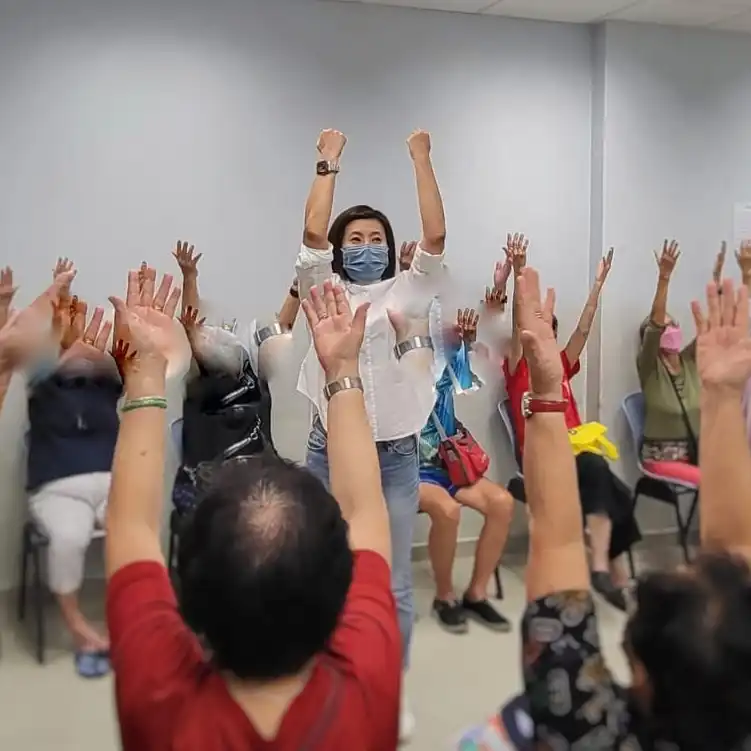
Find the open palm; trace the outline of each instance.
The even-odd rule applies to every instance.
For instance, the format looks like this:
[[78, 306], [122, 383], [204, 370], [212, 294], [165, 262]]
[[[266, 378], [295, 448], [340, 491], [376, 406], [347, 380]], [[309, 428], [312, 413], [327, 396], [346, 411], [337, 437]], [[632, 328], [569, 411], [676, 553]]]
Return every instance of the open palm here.
[[315, 349], [322, 366], [327, 375], [336, 377], [338, 373], [343, 372], [357, 363], [364, 335], [368, 304], [362, 305], [353, 314], [343, 288], [326, 281], [322, 291], [316, 287], [311, 288], [310, 299], [303, 301], [303, 308], [309, 323]]
[[174, 316], [180, 297], [180, 288], [172, 288], [173, 279], [171, 275], [164, 275], [158, 289], [155, 291], [156, 271], [148, 266], [144, 271], [129, 271], [126, 302], [114, 297], [109, 299], [128, 330], [128, 340], [137, 357], [155, 356], [166, 360], [175, 347], [175, 339], [178, 329], [173, 323]]
[[722, 296], [718, 292], [718, 286], [713, 283], [707, 286], [707, 310], [706, 315], [698, 302], [692, 302], [692, 310], [697, 329], [696, 349], [699, 374], [705, 388], [728, 388], [742, 390], [751, 375], [751, 338], [749, 334], [749, 304], [747, 287], [741, 285], [736, 292], [732, 280], [725, 280], [722, 286]]

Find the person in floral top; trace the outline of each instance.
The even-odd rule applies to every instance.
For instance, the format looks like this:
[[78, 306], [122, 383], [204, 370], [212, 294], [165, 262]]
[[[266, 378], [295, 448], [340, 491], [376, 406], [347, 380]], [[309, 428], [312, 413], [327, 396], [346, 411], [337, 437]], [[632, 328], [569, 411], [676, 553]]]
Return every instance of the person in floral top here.
[[692, 306], [697, 329], [697, 359], [702, 391], [701, 458], [702, 483], [701, 516], [702, 554], [691, 564], [674, 571], [654, 571], [638, 581], [631, 596], [631, 610], [623, 642], [633, 676], [629, 688], [616, 684], [604, 660], [590, 587], [575, 470], [562, 412], [552, 411], [560, 393], [561, 364], [551, 327], [552, 295], [542, 302], [537, 271], [527, 268], [520, 277], [519, 319], [523, 330], [524, 353], [530, 366], [532, 401], [528, 415], [524, 470], [530, 514], [530, 547], [526, 583], [529, 603], [522, 621], [524, 693], [483, 726], [466, 733], [457, 746], [462, 751], [504, 751], [508, 749], [656, 751], [742, 751], [751, 747], [751, 538], [751, 453], [747, 442], [741, 404], [744, 387], [751, 374], [751, 337], [749, 333], [749, 294], [744, 286], [736, 291], [731, 281], [707, 286], [707, 314], [696, 301]]

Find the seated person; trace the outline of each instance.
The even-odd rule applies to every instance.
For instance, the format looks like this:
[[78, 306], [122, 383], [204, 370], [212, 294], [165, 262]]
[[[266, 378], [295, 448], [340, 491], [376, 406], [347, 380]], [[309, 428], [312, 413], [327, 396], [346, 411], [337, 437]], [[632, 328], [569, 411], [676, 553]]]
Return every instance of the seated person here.
[[[109, 640], [85, 618], [80, 608], [79, 593], [84, 577], [85, 555], [95, 530], [103, 527], [110, 485], [113, 454], [118, 431], [118, 402], [122, 393], [122, 383], [113, 359], [106, 350], [111, 327], [107, 322], [102, 326], [103, 309], [96, 309], [88, 326], [84, 330], [85, 304], [79, 302], [63, 337], [63, 352], [59, 361], [43, 365], [32, 371], [28, 386], [27, 486], [31, 517], [50, 541], [47, 550], [47, 582], [59, 605], [64, 622], [73, 640], [76, 670], [81, 677], [91, 678], [103, 676], [109, 671]], [[83, 332], [80, 339], [68, 340], [70, 330]]]
[[[208, 497], [187, 517], [180, 550], [179, 605], [161, 551], [158, 521], [162, 514], [166, 416], [157, 399], [166, 406], [161, 330], [169, 326], [174, 309], [162, 300], [143, 323], [143, 307], [130, 308], [128, 324], [139, 359], [126, 373], [127, 402], [119, 434], [108, 513], [107, 560], [108, 609], [121, 744], [124, 751], [244, 751], [263, 748], [323, 750], [355, 749], [392, 750], [397, 744], [402, 645], [390, 579], [391, 546], [388, 514], [380, 482], [379, 464], [359, 379], [358, 357], [365, 327], [366, 306], [352, 315], [343, 289], [326, 284], [325, 295], [313, 288], [305, 312], [332, 397], [326, 402], [332, 495], [310, 472], [269, 452], [251, 461], [227, 461], [217, 470]], [[147, 296], [140, 305], [157, 305]]]
[[[194, 506], [197, 494], [219, 462], [227, 459], [258, 454], [265, 450], [274, 450], [271, 429], [271, 393], [267, 381], [260, 376], [259, 342], [255, 332], [246, 336], [238, 335], [236, 322], [224, 323], [220, 326], [206, 326], [198, 318], [197, 264], [202, 254], [194, 255], [194, 248], [186, 243], [178, 243], [175, 255], [183, 275], [183, 321], [198, 372], [187, 381], [183, 410], [182, 459], [176, 475], [173, 491], [173, 502], [178, 512], [183, 513]], [[263, 331], [272, 336], [292, 329], [299, 307], [297, 287], [293, 284], [284, 303], [277, 326]]]
[[637, 359], [637, 368], [645, 405], [644, 435], [641, 450], [641, 458], [645, 469], [658, 475], [698, 485], [700, 477], [698, 466], [698, 440], [700, 417], [700, 382], [696, 360], [696, 344], [694, 340], [684, 347], [680, 326], [666, 312], [669, 283], [680, 253], [676, 242], [665, 242], [658, 263], [658, 278], [656, 291], [649, 317], [640, 327], [640, 347]]
[[[720, 306], [716, 285], [708, 291], [709, 317], [697, 306], [694, 313], [699, 340], [699, 372], [703, 377], [702, 456], [702, 545], [707, 548], [696, 561], [673, 572], [657, 571], [640, 578], [630, 599], [633, 604], [622, 641], [631, 672], [630, 688], [615, 683], [604, 660], [598, 632], [597, 614], [589, 590], [585, 545], [577, 494], [575, 469], [568, 449], [565, 420], [560, 414], [532, 413], [528, 419], [524, 472], [529, 481], [530, 553], [526, 579], [529, 604], [523, 619], [524, 692], [484, 725], [466, 734], [456, 748], [465, 751], [553, 748], [634, 749], [674, 749], [678, 751], [741, 751], [751, 744], [751, 624], [749, 552], [751, 548], [751, 485], [751, 461], [740, 404], [744, 383], [751, 375], [748, 297], [745, 290], [736, 294], [731, 281], [723, 282], [722, 297], [733, 304]], [[540, 318], [539, 279], [530, 268], [524, 272], [523, 327], [533, 335], [525, 341], [535, 395], [557, 399], [558, 353], [545, 319], [553, 312], [548, 308]]]
[[[607, 460], [601, 455], [586, 451], [576, 455], [576, 461], [582, 510], [585, 516], [590, 542], [593, 587], [609, 602], [620, 609], [625, 609], [624, 587], [629, 583], [629, 573], [624, 554], [641, 538], [633, 513], [629, 489], [613, 474]], [[594, 285], [576, 329], [560, 354], [564, 374], [561, 385], [561, 394], [566, 403], [566, 423], [569, 429], [582, 425], [570, 382], [580, 369], [579, 358], [584, 349], [598, 306], [599, 296], [612, 262], [612, 252], [601, 261]], [[525, 444], [525, 420], [522, 413], [522, 402], [525, 394], [530, 391], [529, 370], [527, 362], [523, 356], [518, 322], [515, 315], [510, 353], [504, 362], [504, 372], [519, 451], [523, 455]], [[522, 241], [513, 242], [513, 237], [508, 250], [513, 259], [517, 277], [526, 262], [526, 244]], [[553, 330], [556, 337], [558, 333], [558, 320], [553, 316]]]
[[[489, 603], [487, 596], [488, 584], [503, 553], [513, 514], [513, 499], [504, 488], [483, 477], [471, 486], [457, 487], [452, 484], [438, 450], [440, 439], [435, 420], [439, 421], [446, 436], [455, 436], [461, 426], [454, 412], [454, 378], [462, 388], [472, 388], [473, 375], [469, 367], [468, 351], [476, 341], [478, 318], [473, 310], [459, 311], [457, 325], [450, 328], [445, 337], [445, 346], [448, 363], [436, 386], [437, 397], [431, 418], [421, 432], [418, 444], [420, 461], [419, 510], [428, 514], [431, 522], [428, 547], [436, 588], [432, 609], [437, 621], [445, 630], [455, 633], [465, 633], [468, 629], [468, 615], [492, 630], [504, 632], [510, 630], [510, 622]], [[464, 505], [483, 514], [484, 522], [477, 544], [472, 578], [462, 598], [457, 598], [453, 585], [452, 572], [457, 546], [461, 509]]]

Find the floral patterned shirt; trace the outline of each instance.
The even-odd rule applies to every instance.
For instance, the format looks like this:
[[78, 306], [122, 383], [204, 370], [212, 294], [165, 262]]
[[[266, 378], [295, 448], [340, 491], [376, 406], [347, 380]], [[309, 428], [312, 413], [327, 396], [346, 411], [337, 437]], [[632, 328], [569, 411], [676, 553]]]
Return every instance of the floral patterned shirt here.
[[552, 594], [528, 605], [522, 624], [524, 678], [531, 719], [534, 725], [537, 748], [554, 750], [573, 749], [597, 751], [614, 749], [633, 751], [651, 748], [652, 744], [639, 737], [638, 716], [631, 713], [626, 690], [615, 682], [606, 665], [602, 654], [593, 599], [590, 591], [572, 591]]
[[508, 705], [485, 725], [465, 734], [457, 747], [458, 751], [487, 751], [534, 748], [538, 751], [649, 751], [663, 747], [653, 743], [636, 713], [631, 710], [626, 689], [615, 682], [605, 664], [601, 650], [593, 599], [590, 591], [572, 591], [553, 594], [529, 604], [522, 620], [523, 664], [525, 687], [524, 695], [510, 703], [518, 706], [514, 717], [519, 718], [519, 707], [523, 706], [529, 720], [517, 725], [517, 733], [509, 733]]

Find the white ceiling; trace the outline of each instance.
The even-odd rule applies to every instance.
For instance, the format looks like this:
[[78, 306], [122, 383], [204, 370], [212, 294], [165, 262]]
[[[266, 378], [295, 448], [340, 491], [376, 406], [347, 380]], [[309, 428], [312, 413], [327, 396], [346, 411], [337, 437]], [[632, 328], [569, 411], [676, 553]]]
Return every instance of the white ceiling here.
[[613, 20], [710, 28], [751, 33], [751, 0], [338, 0], [342, 2], [353, 2], [498, 16], [576, 23], [595, 23], [607, 20]]

